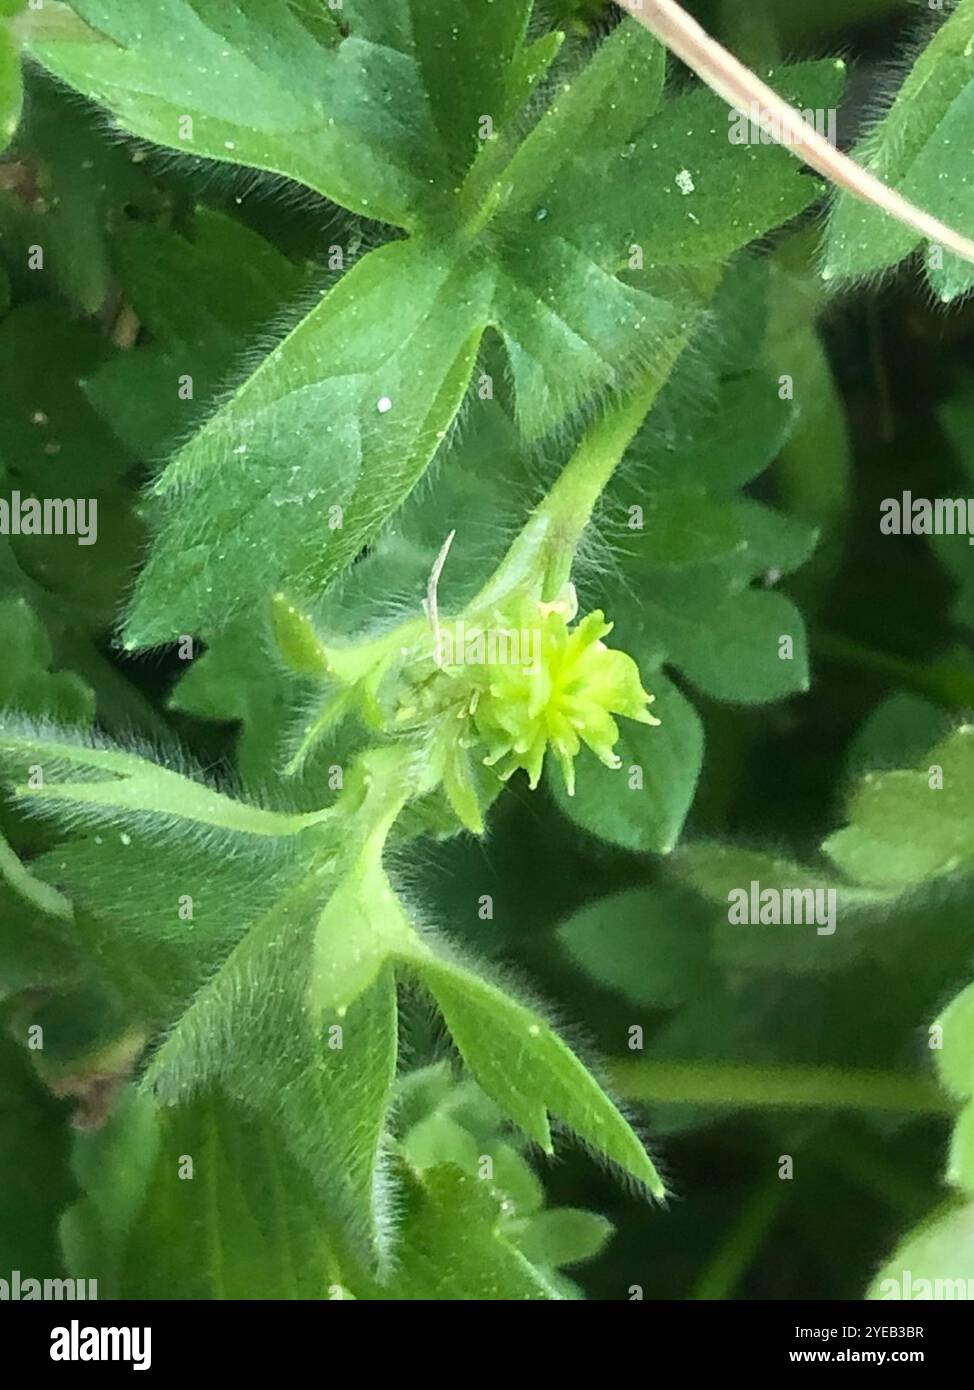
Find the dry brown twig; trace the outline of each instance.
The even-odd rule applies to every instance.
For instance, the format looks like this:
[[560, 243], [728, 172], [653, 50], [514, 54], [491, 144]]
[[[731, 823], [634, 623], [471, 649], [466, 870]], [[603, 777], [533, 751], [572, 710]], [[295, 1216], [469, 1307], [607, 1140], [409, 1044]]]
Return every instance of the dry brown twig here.
[[743, 113], [755, 111], [757, 123], [771, 138], [793, 151], [796, 156], [835, 185], [881, 210], [926, 238], [968, 261], [974, 262], [974, 242], [910, 202], [836, 148], [743, 63], [711, 37], [675, 0], [617, 0], [618, 4], [691, 68], [716, 94]]

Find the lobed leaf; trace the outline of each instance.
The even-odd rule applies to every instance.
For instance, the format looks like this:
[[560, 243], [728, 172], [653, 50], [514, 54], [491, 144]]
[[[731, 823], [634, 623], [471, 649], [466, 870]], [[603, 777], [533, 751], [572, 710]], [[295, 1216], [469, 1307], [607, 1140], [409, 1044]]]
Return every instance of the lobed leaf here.
[[[971, 55], [974, 50], [974, 7], [970, 0], [960, 0], [922, 52], [898, 92], [889, 112], [853, 152], [853, 157], [908, 200], [961, 232], [974, 230], [974, 198], [968, 177], [954, 165], [956, 150], [967, 148], [974, 123], [974, 79], [971, 72]], [[923, 243], [922, 237], [867, 203], [841, 191], [835, 202], [828, 230], [824, 275], [828, 278], [863, 276], [896, 265]], [[947, 304], [969, 290], [974, 282], [973, 267], [944, 249], [929, 245], [925, 270], [934, 292]]]
[[469, 1070], [488, 1095], [543, 1151], [552, 1152], [549, 1115], [559, 1120], [596, 1152], [619, 1166], [659, 1198], [665, 1193], [662, 1181], [638, 1138], [595, 1080], [546, 1022], [501, 990], [459, 966], [441, 959], [417, 960], [415, 968], [437, 1002], [452, 1037]]

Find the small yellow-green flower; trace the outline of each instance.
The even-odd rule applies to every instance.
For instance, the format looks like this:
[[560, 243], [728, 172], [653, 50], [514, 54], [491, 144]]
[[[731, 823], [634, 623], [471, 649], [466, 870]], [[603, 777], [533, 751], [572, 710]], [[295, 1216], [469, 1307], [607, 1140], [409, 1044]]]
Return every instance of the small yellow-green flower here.
[[506, 779], [518, 768], [526, 769], [532, 790], [539, 782], [546, 750], [550, 747], [560, 765], [569, 794], [574, 792], [574, 760], [584, 743], [611, 769], [621, 765], [613, 749], [621, 734], [612, 715], [621, 715], [652, 726], [660, 722], [648, 712], [654, 697], [644, 692], [636, 664], [626, 653], [606, 647], [602, 639], [613, 629], [600, 610], [591, 613], [571, 628], [578, 607], [570, 585], [562, 599], [549, 605], [525, 598], [506, 617], [507, 626], [531, 637], [531, 661], [486, 664], [471, 671], [476, 689], [470, 708], [474, 728], [489, 750], [484, 761]]
[[291, 667], [304, 675], [319, 675], [329, 686], [328, 697], [307, 725], [288, 771], [297, 771], [309, 751], [339, 721], [352, 712], [380, 733], [422, 739], [430, 790], [440, 785], [460, 822], [478, 834], [483, 830], [481, 801], [517, 770], [526, 769], [532, 790], [538, 785], [549, 747], [558, 761], [570, 796], [574, 791], [574, 760], [585, 743], [608, 768], [618, 768], [621, 761], [613, 750], [621, 734], [613, 716], [618, 714], [652, 726], [661, 722], [648, 712], [654, 698], [643, 690], [637, 665], [626, 653], [606, 647], [603, 640], [613, 628], [597, 610], [574, 625], [578, 604], [571, 583], [556, 602], [546, 604], [522, 590], [487, 609], [427, 628], [421, 621], [370, 643], [338, 648], [322, 645], [309, 621], [281, 595], [274, 605], [274, 623], [279, 651]]

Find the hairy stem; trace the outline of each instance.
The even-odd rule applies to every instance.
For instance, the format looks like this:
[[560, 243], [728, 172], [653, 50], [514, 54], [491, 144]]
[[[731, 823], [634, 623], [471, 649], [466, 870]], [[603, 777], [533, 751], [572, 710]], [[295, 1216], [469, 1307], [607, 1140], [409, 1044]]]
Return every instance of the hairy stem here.
[[[636, 388], [609, 406], [587, 430], [553, 487], [532, 513], [496, 571], [470, 607], [477, 608], [496, 601], [540, 569], [545, 575], [543, 599], [555, 600], [571, 573], [575, 554], [601, 496], [639, 430], [690, 337], [694, 323], [688, 321], [685, 332], [667, 342], [653, 366]], [[708, 291], [715, 289], [716, 281], [705, 286]]]
[[800, 1066], [759, 1066], [703, 1062], [676, 1062], [626, 1059], [609, 1063], [610, 1081], [624, 1099], [643, 1102], [707, 1105], [731, 1109], [772, 1107], [784, 1109], [795, 1108], [847, 1109], [928, 1115], [952, 1116], [957, 1109], [932, 1079], [919, 1075]]
[[974, 672], [955, 661], [943, 660], [923, 665], [864, 645], [850, 638], [817, 629], [812, 634], [812, 650], [819, 656], [842, 665], [869, 672], [886, 679], [901, 688], [912, 691], [951, 712], [969, 716], [974, 709]]
[[0, 878], [4, 879], [20, 897], [45, 914], [70, 923], [73, 919], [73, 911], [70, 901], [54, 887], [34, 877], [26, 866], [13, 851], [4, 838], [0, 835]]

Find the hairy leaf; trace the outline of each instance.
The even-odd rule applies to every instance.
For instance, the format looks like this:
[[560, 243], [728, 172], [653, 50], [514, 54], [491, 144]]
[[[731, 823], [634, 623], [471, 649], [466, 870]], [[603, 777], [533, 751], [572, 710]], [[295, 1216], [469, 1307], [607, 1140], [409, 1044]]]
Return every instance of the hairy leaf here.
[[[974, 229], [974, 200], [967, 177], [952, 164], [956, 150], [967, 146], [974, 123], [974, 84], [970, 63], [974, 33], [974, 3], [960, 0], [918, 58], [885, 117], [853, 153], [854, 158], [912, 202], [963, 233]], [[830, 220], [824, 274], [829, 278], [867, 275], [897, 264], [924, 243], [921, 236], [872, 206], [844, 192], [839, 194]], [[932, 288], [945, 303], [967, 292], [974, 283], [972, 267], [941, 246], [927, 244], [925, 269]]]

